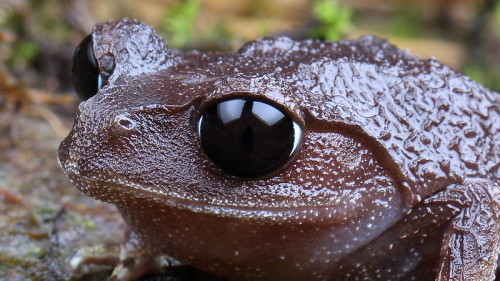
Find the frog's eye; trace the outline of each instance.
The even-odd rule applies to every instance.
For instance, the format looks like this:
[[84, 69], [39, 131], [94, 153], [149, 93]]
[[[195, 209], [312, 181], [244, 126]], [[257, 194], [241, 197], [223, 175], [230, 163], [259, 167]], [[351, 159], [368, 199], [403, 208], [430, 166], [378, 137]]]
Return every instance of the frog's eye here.
[[93, 51], [93, 43], [92, 36], [90, 35], [84, 39], [76, 49], [73, 58], [71, 69], [71, 79], [76, 92], [81, 99], [86, 100], [90, 98], [96, 94], [102, 85], [102, 80], [97, 63]]
[[300, 126], [282, 111], [267, 103], [253, 100], [241, 99], [232, 99], [215, 104], [208, 108], [200, 118], [198, 124], [198, 134], [205, 152], [214, 163], [223, 170], [231, 174], [242, 177], [252, 178], [264, 176], [277, 170], [286, 164], [288, 160], [296, 150], [300, 141], [302, 133]]

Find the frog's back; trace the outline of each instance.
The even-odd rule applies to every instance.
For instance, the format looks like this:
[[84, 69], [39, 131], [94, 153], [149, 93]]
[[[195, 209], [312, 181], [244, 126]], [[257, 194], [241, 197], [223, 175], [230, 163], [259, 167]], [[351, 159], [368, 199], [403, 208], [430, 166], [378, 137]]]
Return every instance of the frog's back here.
[[313, 108], [311, 114], [317, 118], [339, 123], [355, 124], [353, 130], [357, 127], [376, 143], [380, 143], [397, 165], [404, 176], [413, 182], [418, 183], [423, 193], [427, 195], [448, 184], [461, 182], [468, 178], [482, 178], [486, 180], [498, 181], [500, 177], [500, 96], [468, 78], [433, 60], [424, 60], [410, 56], [384, 41], [373, 37], [364, 37], [355, 41], [351, 48], [353, 53], [365, 54], [355, 59], [351, 59], [354, 55], [332, 61], [320, 62], [314, 67], [318, 74], [316, 84], [311, 87], [308, 96], [309, 101], [320, 105]]
[[302, 105], [316, 121], [330, 123], [331, 129], [340, 128], [362, 136], [377, 149], [382, 148], [388, 159], [404, 180], [419, 185], [419, 191], [424, 197], [449, 184], [462, 182], [468, 178], [480, 178], [490, 181], [499, 181], [500, 174], [500, 96], [448, 67], [434, 60], [424, 60], [411, 56], [385, 41], [371, 36], [366, 36], [356, 40], [327, 43], [316, 41], [297, 42], [281, 38], [264, 39], [240, 50], [242, 54], [265, 53], [265, 45], [283, 46], [282, 61], [292, 59], [293, 64], [278, 63], [277, 72], [294, 73], [288, 77], [290, 87], [303, 99]]

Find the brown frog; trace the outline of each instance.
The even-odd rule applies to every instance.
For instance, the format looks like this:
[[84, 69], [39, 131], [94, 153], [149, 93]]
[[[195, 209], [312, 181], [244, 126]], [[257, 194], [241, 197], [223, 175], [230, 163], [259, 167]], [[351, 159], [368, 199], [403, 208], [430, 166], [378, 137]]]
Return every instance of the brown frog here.
[[58, 159], [67, 176], [85, 194], [116, 205], [130, 229], [129, 241], [124, 244], [113, 279], [132, 280], [146, 273], [162, 270], [162, 266], [184, 264], [234, 280], [494, 280], [500, 248], [500, 98], [497, 94], [434, 60], [423, 60], [408, 54], [385, 41], [371, 36], [333, 43], [311, 40], [295, 41], [285, 37], [265, 38], [250, 42], [235, 52], [223, 53], [184, 52], [169, 49], [153, 29], [135, 20], [124, 19], [97, 25], [76, 51], [72, 74], [76, 90], [87, 101], [81, 102], [72, 131], [59, 148]]

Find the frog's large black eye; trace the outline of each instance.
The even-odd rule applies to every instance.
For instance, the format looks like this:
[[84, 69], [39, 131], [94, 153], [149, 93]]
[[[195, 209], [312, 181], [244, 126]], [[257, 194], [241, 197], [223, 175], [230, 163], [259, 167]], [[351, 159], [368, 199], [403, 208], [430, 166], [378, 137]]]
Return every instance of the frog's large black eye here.
[[203, 147], [206, 153], [213, 162], [224, 171], [237, 176], [251, 178], [264, 176], [282, 167], [297, 148], [302, 135], [300, 126], [282, 111], [269, 104], [258, 101], [242, 99], [234, 99], [223, 101], [208, 108], [198, 121], [198, 132]]
[[90, 35], [84, 39], [76, 49], [73, 58], [71, 69], [71, 79], [76, 92], [81, 99], [86, 100], [95, 95], [102, 85], [102, 80], [99, 71], [98, 65], [93, 53], [93, 43], [92, 36]]

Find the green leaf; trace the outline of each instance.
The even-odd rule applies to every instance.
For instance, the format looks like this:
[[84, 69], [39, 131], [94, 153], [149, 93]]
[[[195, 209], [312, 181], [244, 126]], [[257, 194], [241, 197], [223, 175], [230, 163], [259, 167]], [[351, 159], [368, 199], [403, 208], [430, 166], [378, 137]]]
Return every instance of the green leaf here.
[[316, 0], [313, 4], [313, 12], [315, 17], [319, 22], [319, 26], [315, 28], [311, 31], [311, 36], [314, 38], [320, 38], [332, 41], [340, 40], [347, 31], [351, 24], [351, 18], [354, 12], [350, 9], [345, 7], [341, 7], [336, 0]]
[[187, 0], [187, 1], [169, 6], [165, 18], [161, 27], [160, 27], [165, 34], [166, 40], [168, 42], [175, 48], [181, 48], [193, 40], [194, 34], [194, 26], [200, 10], [200, 0]]

